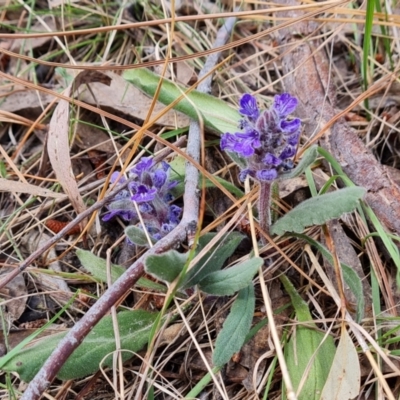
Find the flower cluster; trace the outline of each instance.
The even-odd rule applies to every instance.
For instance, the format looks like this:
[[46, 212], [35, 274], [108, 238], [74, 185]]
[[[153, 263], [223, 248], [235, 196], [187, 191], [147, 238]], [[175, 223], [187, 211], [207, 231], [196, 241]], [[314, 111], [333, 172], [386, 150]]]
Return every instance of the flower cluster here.
[[[173, 198], [170, 191], [178, 182], [169, 180], [169, 164], [163, 161], [160, 167], [156, 167], [154, 161], [151, 157], [143, 157], [136, 166], [129, 171], [128, 176], [134, 179], [128, 184], [128, 188], [120, 191], [108, 206], [108, 213], [104, 215], [103, 221], [107, 221], [117, 216], [134, 224], [140, 221], [139, 220], [134, 202], [136, 202], [143, 221], [148, 232], [155, 240], [159, 240], [171, 231], [178, 225], [181, 212], [181, 208], [175, 205], [168, 205]], [[120, 173], [115, 171], [110, 178], [111, 185], [116, 182]], [[127, 180], [122, 176], [117, 183], [123, 183]]]
[[246, 168], [241, 171], [240, 178], [243, 182], [249, 176], [260, 181], [270, 182], [277, 178], [280, 172], [289, 169], [293, 166], [291, 159], [295, 154], [300, 136], [301, 124], [299, 119], [288, 120], [288, 116], [294, 111], [298, 103], [297, 99], [288, 94], [276, 95], [270, 109], [260, 112], [255, 97], [249, 94], [245, 94], [241, 97], [239, 111], [244, 117], [239, 124], [242, 132], [226, 133], [221, 137], [221, 149], [236, 153], [246, 161]]

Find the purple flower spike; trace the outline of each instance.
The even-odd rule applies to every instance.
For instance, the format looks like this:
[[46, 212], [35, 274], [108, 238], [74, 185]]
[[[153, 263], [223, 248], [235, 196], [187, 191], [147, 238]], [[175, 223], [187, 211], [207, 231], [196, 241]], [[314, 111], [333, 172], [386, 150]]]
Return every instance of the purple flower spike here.
[[157, 189], [155, 188], [150, 189], [144, 185], [140, 185], [137, 187], [137, 191], [131, 198], [132, 200], [138, 202], [136, 203], [148, 202], [153, 201], [157, 192]]
[[298, 99], [287, 93], [275, 96], [272, 107], [261, 112], [258, 108], [256, 99], [249, 94], [244, 94], [240, 100], [239, 112], [245, 117], [240, 121], [239, 126], [242, 132], [226, 133], [221, 136], [221, 149], [234, 153], [243, 159], [244, 168], [240, 173], [239, 178], [242, 182], [249, 176], [260, 181], [269, 182], [278, 178], [284, 171], [284, 165], [289, 166], [289, 159], [295, 155], [301, 132], [301, 122], [299, 118], [289, 119], [288, 116], [296, 110]]
[[275, 96], [273, 105], [273, 109], [283, 118], [294, 112], [298, 104], [298, 100], [294, 97], [287, 93], [286, 93], [279, 95]]
[[254, 120], [254, 121], [258, 118], [259, 114], [259, 111], [255, 97], [249, 94], [244, 94], [241, 98], [239, 102], [240, 106], [239, 111], [240, 114], [247, 116], [250, 120]]
[[[136, 166], [132, 168], [129, 175], [131, 180], [127, 189], [121, 190], [114, 198], [107, 207], [108, 211], [103, 217], [103, 221], [108, 221], [117, 217], [136, 225], [139, 221], [139, 217], [136, 212], [137, 208], [133, 202], [137, 203], [138, 211], [145, 228], [154, 239], [159, 240], [170, 232], [179, 224], [180, 220], [181, 208], [177, 206], [168, 204], [174, 198], [170, 191], [178, 182], [169, 180], [169, 172], [170, 168], [169, 164], [163, 161], [160, 166], [156, 166], [153, 159], [149, 157], [143, 157]], [[118, 185], [127, 181], [124, 177], [118, 179], [119, 172], [114, 172], [111, 177], [111, 182]]]

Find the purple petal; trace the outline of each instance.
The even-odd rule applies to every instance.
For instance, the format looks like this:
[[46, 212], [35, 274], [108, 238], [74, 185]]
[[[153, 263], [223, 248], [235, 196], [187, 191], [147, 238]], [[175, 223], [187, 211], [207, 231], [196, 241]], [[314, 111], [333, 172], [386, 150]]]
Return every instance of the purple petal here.
[[164, 235], [168, 234], [170, 232], [174, 229], [174, 228], [175, 227], [170, 224], [168, 224], [164, 223], [163, 225], [162, 223], [161, 229], [161, 233]]
[[118, 180], [118, 176], [119, 177], [121, 173], [118, 171], [114, 171], [116, 172], [113, 172], [110, 178], [110, 183], [113, 184], [116, 182], [120, 183], [121, 184], [126, 182], [126, 180], [124, 176], [122, 174], [121, 176]]
[[241, 171], [240, 172], [239, 177], [240, 181], [244, 182], [249, 174], [250, 174], [250, 170], [249, 169], [245, 169]]
[[234, 146], [236, 143], [236, 137], [234, 134], [228, 133], [226, 133], [221, 136], [221, 139], [220, 144], [221, 150], [227, 151], [226, 150], [230, 151], [234, 151]]
[[281, 121], [280, 125], [282, 132], [286, 133], [287, 134], [292, 134], [298, 132], [300, 129], [301, 123], [300, 119], [295, 119], [291, 121], [287, 121], [285, 120]]
[[169, 217], [170, 222], [175, 223], [179, 223], [179, 219], [182, 209], [179, 207], [175, 205], [171, 205], [169, 209]]
[[159, 189], [164, 185], [167, 179], [167, 174], [163, 169], [159, 169], [155, 171], [152, 178], [154, 186]]
[[265, 157], [263, 161], [263, 162], [269, 166], [279, 166], [282, 162], [282, 160], [274, 155], [270, 153], [268, 153]]
[[139, 185], [136, 192], [131, 198], [132, 200], [138, 202], [136, 203], [148, 202], [154, 200], [157, 190], [156, 188], [150, 188], [150, 189], [144, 185]]
[[287, 93], [283, 93], [283, 94], [274, 96], [274, 101], [272, 108], [273, 107], [279, 115], [281, 117], [285, 117], [294, 112], [298, 104], [298, 100], [294, 97]]
[[269, 182], [272, 181], [277, 178], [278, 174], [277, 170], [275, 169], [270, 169], [268, 170], [263, 170], [257, 171], [256, 176], [257, 179], [261, 181], [265, 181]]
[[161, 162], [162, 168], [166, 173], [170, 168], [171, 168], [169, 164], [167, 162], [163, 161]]
[[259, 115], [259, 112], [256, 99], [252, 95], [248, 94], [244, 94], [241, 98], [239, 102], [240, 106], [239, 111], [239, 113], [248, 117], [253, 120], [257, 119]]
[[250, 142], [254, 148], [258, 148], [261, 147], [260, 135], [258, 131], [257, 131], [253, 129], [243, 133], [242, 132], [236, 133], [235, 134], [238, 142], [241, 138], [241, 140], [245, 140]]
[[282, 152], [280, 156], [281, 159], [284, 160], [286, 159], [294, 156], [296, 152], [296, 148], [291, 146], [287, 146]]
[[297, 147], [300, 137], [300, 132], [298, 132], [293, 135], [289, 136], [287, 139], [287, 143], [292, 146]]
[[179, 182], [176, 180], [172, 180], [174, 181], [170, 181], [168, 184], [167, 189], [169, 190], [177, 186]]
[[150, 169], [154, 164], [153, 158], [151, 157], [142, 157], [141, 159], [131, 171], [135, 173], [140, 177], [143, 172], [147, 171], [151, 170]]

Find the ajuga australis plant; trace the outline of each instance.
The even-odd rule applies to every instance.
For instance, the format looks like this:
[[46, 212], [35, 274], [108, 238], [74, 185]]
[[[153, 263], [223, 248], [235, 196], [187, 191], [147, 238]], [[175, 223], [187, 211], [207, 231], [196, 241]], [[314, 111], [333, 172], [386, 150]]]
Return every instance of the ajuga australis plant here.
[[[162, 238], [174, 229], [178, 224], [180, 220], [181, 208], [175, 205], [168, 204], [173, 200], [171, 189], [177, 185], [177, 181], [170, 181], [169, 176], [170, 167], [168, 163], [163, 161], [157, 166], [151, 157], [143, 157], [136, 166], [128, 172], [128, 177], [132, 179], [127, 188], [120, 191], [111, 203], [107, 206], [108, 211], [103, 217], [103, 221], [108, 221], [115, 217], [119, 217], [126, 221], [135, 224], [139, 222], [138, 210], [145, 226], [140, 229], [146, 229], [150, 236], [156, 241]], [[120, 172], [114, 172], [111, 177], [110, 184], [117, 182], [123, 184], [126, 180], [125, 176], [118, 179]]]
[[221, 149], [239, 157], [242, 164], [242, 168], [239, 177], [243, 181], [248, 177], [258, 180], [260, 184], [259, 202], [258, 206], [260, 227], [268, 233], [270, 222], [270, 206], [271, 186], [273, 181], [279, 178], [280, 174], [293, 167], [292, 157], [295, 155], [301, 132], [301, 123], [299, 118], [290, 119], [289, 115], [293, 113], [299, 101], [289, 94], [285, 93], [276, 96], [271, 107], [263, 111], [259, 110], [255, 97], [249, 94], [244, 94], [239, 101], [239, 113], [243, 115], [243, 119], [239, 123], [240, 132], [222, 134], [221, 140]]

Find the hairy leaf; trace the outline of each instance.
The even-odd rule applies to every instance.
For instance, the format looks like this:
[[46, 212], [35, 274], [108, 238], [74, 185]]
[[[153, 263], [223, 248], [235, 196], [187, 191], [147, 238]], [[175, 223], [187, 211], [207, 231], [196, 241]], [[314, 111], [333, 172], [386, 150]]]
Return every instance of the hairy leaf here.
[[216, 340], [215, 349], [213, 356], [213, 362], [215, 366], [222, 366], [227, 363], [234, 354], [240, 350], [250, 330], [252, 320], [255, 306], [255, 294], [253, 285], [250, 285], [240, 291], [235, 301], [232, 306], [231, 311], [224, 323], [222, 328]]
[[[79, 259], [82, 264], [93, 276], [97, 280], [104, 283], [107, 283], [107, 270], [106, 272], [107, 265], [106, 260], [96, 256], [89, 251], [78, 249], [76, 253]], [[162, 292], [166, 292], [166, 287], [160, 283], [154, 282], [146, 278], [142, 277], [136, 282], [135, 286], [148, 289], [161, 291]], [[127, 269], [119, 265], [111, 264], [110, 268], [111, 274], [111, 279], [113, 284]]]
[[342, 214], [351, 212], [357, 207], [359, 200], [365, 195], [365, 189], [360, 187], [349, 187], [337, 191], [317, 196], [309, 199], [303, 202], [290, 211], [276, 222], [271, 228], [271, 233], [280, 235], [286, 232], [294, 232], [301, 233], [307, 226], [316, 225], [321, 225], [333, 219], [341, 216]]
[[251, 284], [253, 278], [259, 269], [263, 264], [263, 259], [259, 257], [255, 257], [236, 265], [228, 269], [214, 272], [206, 276], [199, 284], [199, 289], [207, 293], [219, 296], [231, 295]]
[[[103, 358], [108, 355], [102, 365], [107, 366], [112, 366], [112, 354], [107, 355], [116, 350], [113, 324], [111, 316], [106, 316], [98, 323], [68, 359], [57, 376], [59, 379], [68, 380], [81, 378], [94, 373], [98, 370]], [[158, 313], [152, 313], [142, 310], [121, 312], [117, 316], [122, 349], [129, 350], [129, 352], [122, 352], [122, 358], [126, 360], [132, 357], [132, 352], [138, 352], [145, 346], [148, 340], [150, 331]], [[4, 371], [17, 372], [23, 381], [28, 382], [33, 379], [41, 367], [66, 333], [65, 332], [43, 338], [37, 341], [32, 345], [22, 350], [2, 367]]]
[[[102, 282], [107, 283], [107, 264], [106, 260], [101, 258], [86, 250], [78, 249], [76, 252], [76, 254], [84, 268], [88, 270], [94, 277]], [[113, 283], [126, 271], [122, 266], [111, 264], [110, 269], [112, 283]]]
[[[300, 400], [316, 400], [320, 398], [320, 394], [324, 386], [328, 376], [336, 350], [333, 339], [329, 334], [325, 339], [323, 332], [317, 331], [315, 324], [312, 321], [312, 317], [307, 305], [299, 295], [294, 287], [285, 275], [280, 278], [287, 292], [291, 298], [299, 322], [307, 323], [307, 326], [303, 325], [298, 325], [285, 348], [285, 357], [292, 383], [295, 390], [298, 391], [300, 384], [303, 380], [303, 375], [306, 374], [304, 384], [297, 398]], [[284, 388], [283, 393], [283, 399], [286, 399]]]
[[[193, 90], [185, 95], [174, 108], [179, 111], [198, 121], [200, 115], [206, 126], [220, 133], [233, 132], [237, 129], [238, 123], [241, 117], [238, 111], [228, 105], [224, 101], [220, 100], [213, 96]], [[154, 96], [160, 79], [162, 79], [162, 85], [158, 100], [163, 104], [168, 105], [185, 93], [187, 89], [159, 76], [144, 68], [136, 68], [125, 72], [123, 76], [126, 80], [150, 96]]]
[[[195, 286], [205, 278], [210, 273], [220, 270], [228, 257], [230, 257], [244, 237], [243, 235], [236, 232], [231, 232], [221, 238], [221, 241], [205, 254], [195, 266], [190, 270], [188, 272], [181, 286], [184, 289]], [[199, 238], [199, 242], [196, 251], [196, 255], [200, 253], [205, 246], [215, 237], [216, 233], [208, 233]]]
[[174, 250], [170, 250], [162, 254], [151, 255], [146, 258], [145, 263], [145, 271], [158, 279], [170, 283], [176, 279], [183, 269], [187, 261], [188, 254], [183, 254], [178, 252]]
[[[149, 246], [149, 243], [146, 235], [144, 231], [141, 229], [135, 226], [129, 226], [125, 228], [125, 233], [129, 239], [130, 241], [139, 246]], [[153, 245], [156, 241], [150, 237], [152, 236], [149, 236], [152, 243]]]

